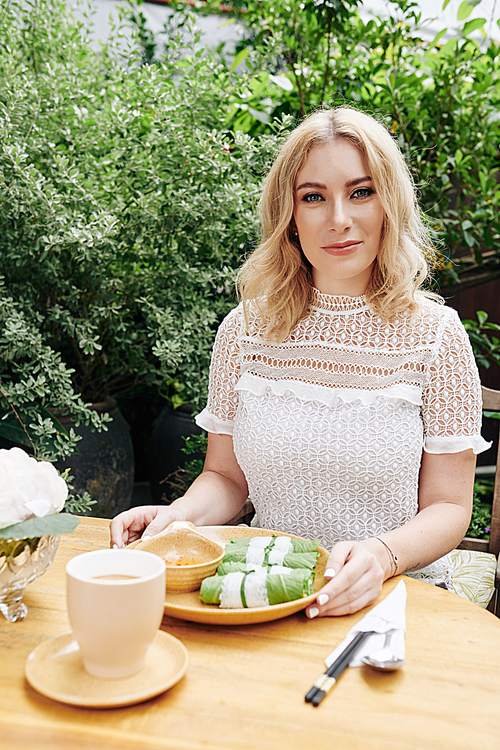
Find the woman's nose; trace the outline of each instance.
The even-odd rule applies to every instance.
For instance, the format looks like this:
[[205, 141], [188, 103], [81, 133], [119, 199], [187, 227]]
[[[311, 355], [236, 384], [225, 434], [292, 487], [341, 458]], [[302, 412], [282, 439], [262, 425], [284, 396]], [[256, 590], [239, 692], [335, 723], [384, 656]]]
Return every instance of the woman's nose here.
[[332, 201], [332, 204], [330, 214], [328, 218], [329, 222], [329, 227], [332, 231], [341, 232], [349, 230], [352, 226], [352, 217], [349, 209], [349, 205], [342, 200]]

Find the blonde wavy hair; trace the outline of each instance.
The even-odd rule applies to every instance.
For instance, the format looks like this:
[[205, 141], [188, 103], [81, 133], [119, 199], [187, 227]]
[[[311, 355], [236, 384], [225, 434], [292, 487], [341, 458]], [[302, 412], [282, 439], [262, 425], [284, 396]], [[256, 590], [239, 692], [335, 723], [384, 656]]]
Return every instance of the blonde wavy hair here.
[[262, 241], [242, 266], [238, 278], [238, 289], [248, 325], [248, 305], [252, 301], [252, 309], [265, 327], [266, 338], [282, 342], [291, 332], [297, 323], [307, 315], [313, 298], [312, 270], [301, 249], [299, 240], [294, 231], [294, 189], [297, 176], [312, 148], [344, 137], [355, 145], [367, 160], [374, 186], [384, 211], [380, 248], [365, 295], [368, 303], [376, 313], [386, 320], [401, 312], [415, 312], [418, 306], [418, 298], [423, 295], [439, 299], [437, 295], [421, 290], [429, 272], [429, 266], [435, 252], [426, 229], [420, 217], [413, 180], [400, 150], [386, 128], [372, 117], [348, 106], [341, 106], [332, 109], [317, 111], [302, 122], [288, 137], [279, 152], [264, 184], [260, 205]]

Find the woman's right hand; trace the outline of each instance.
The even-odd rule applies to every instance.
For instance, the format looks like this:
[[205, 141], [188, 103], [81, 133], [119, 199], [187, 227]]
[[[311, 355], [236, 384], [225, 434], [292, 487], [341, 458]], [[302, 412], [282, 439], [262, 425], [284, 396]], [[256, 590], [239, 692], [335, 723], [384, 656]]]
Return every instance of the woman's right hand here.
[[134, 541], [151, 537], [159, 533], [172, 522], [185, 520], [180, 511], [173, 506], [151, 506], [135, 507], [121, 513], [112, 520], [110, 526], [110, 547], [116, 546], [122, 548]]
[[219, 525], [228, 522], [242, 508], [248, 496], [248, 489], [245, 477], [235, 457], [231, 435], [209, 433], [207, 454], [203, 471], [182, 497], [177, 499], [170, 506], [141, 506], [122, 512], [112, 520], [110, 528], [111, 546], [122, 548], [134, 541], [151, 537], [159, 533], [174, 521], [191, 521], [197, 526]]

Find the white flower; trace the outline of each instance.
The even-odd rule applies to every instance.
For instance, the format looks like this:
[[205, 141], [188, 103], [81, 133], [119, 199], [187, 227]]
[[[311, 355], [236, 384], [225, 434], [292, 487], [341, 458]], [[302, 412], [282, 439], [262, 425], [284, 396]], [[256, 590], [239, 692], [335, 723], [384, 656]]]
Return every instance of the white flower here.
[[50, 463], [37, 461], [19, 448], [13, 448], [9, 450], [0, 449], [0, 529], [23, 521], [34, 516], [41, 517], [57, 513], [62, 510], [68, 495], [68, 488], [65, 481], [59, 476], [54, 466]]

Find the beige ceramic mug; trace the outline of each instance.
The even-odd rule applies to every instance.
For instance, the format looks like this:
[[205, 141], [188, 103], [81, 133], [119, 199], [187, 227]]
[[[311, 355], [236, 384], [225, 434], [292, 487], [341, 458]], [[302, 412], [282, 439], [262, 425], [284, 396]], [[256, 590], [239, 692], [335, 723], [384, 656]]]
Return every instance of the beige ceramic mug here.
[[113, 679], [126, 678], [138, 672], [143, 667], [148, 649], [154, 639], [162, 620], [165, 597], [165, 561], [158, 556], [144, 551], [121, 549], [109, 549], [89, 552], [74, 557], [66, 564], [67, 601], [70, 623], [81, 652], [85, 670], [94, 677]]

